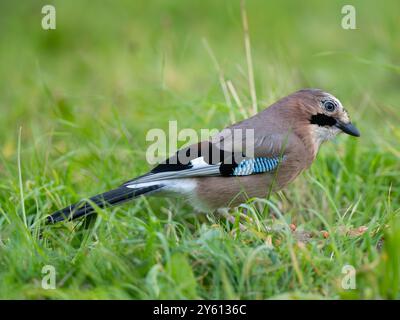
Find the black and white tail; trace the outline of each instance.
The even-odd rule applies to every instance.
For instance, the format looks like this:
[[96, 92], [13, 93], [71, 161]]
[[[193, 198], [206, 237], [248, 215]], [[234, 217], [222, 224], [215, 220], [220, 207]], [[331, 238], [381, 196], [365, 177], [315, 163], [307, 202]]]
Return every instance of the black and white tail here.
[[47, 223], [54, 223], [65, 220], [71, 220], [94, 213], [96, 209], [90, 204], [92, 203], [101, 208], [110, 207], [118, 205], [140, 196], [158, 190], [164, 186], [160, 184], [157, 184], [140, 188], [130, 188], [123, 186], [101, 194], [94, 196], [89, 199], [91, 201], [81, 201], [55, 212], [47, 217]]

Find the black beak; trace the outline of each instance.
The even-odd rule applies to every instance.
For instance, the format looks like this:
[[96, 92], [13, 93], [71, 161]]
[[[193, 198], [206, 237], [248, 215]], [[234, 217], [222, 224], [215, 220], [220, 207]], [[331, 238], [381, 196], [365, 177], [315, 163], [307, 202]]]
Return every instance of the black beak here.
[[349, 123], [345, 123], [338, 121], [337, 121], [335, 125], [336, 127], [340, 129], [345, 133], [356, 137], [360, 137], [360, 133], [358, 129], [350, 122]]

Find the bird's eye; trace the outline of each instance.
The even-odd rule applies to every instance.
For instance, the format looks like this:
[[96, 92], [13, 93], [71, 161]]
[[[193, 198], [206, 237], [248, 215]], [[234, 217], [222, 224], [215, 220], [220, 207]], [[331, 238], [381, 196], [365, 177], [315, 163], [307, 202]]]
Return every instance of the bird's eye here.
[[323, 105], [326, 111], [331, 112], [335, 111], [336, 107], [336, 105], [333, 101], [327, 100], [325, 101], [323, 101]]

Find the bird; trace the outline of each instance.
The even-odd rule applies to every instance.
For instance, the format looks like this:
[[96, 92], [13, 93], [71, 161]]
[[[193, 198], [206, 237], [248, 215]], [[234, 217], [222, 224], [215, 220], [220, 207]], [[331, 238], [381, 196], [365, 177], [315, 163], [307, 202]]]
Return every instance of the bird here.
[[68, 206], [47, 216], [47, 223], [55, 223], [65, 220], [71, 220], [96, 213], [97, 208], [111, 207], [125, 203], [142, 196], [180, 197], [191, 203], [196, 210], [211, 212], [219, 209], [236, 207], [252, 198], [263, 198], [272, 192], [276, 192], [284, 188], [312, 165], [322, 144], [326, 141], [333, 139], [338, 133], [345, 133], [359, 138], [360, 132], [351, 122], [348, 112], [337, 98], [331, 94], [320, 89], [301, 89], [279, 100], [253, 116], [227, 127], [209, 139], [191, 145], [179, 150], [169, 158], [161, 162], [145, 174], [125, 182], [114, 189]]

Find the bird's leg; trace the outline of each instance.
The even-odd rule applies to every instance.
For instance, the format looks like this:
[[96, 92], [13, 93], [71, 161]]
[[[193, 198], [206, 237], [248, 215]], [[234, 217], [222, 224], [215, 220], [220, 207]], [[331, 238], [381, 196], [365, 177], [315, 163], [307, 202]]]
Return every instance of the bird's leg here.
[[[225, 217], [227, 221], [228, 221], [232, 224], [235, 225], [236, 221], [236, 216], [230, 213], [228, 208], [219, 208], [221, 209], [217, 209], [217, 213]], [[243, 232], [247, 230], [247, 229], [243, 224], [239, 222], [239, 229]], [[248, 219], [248, 217], [242, 213], [240, 213], [240, 217], [244, 217]]]

